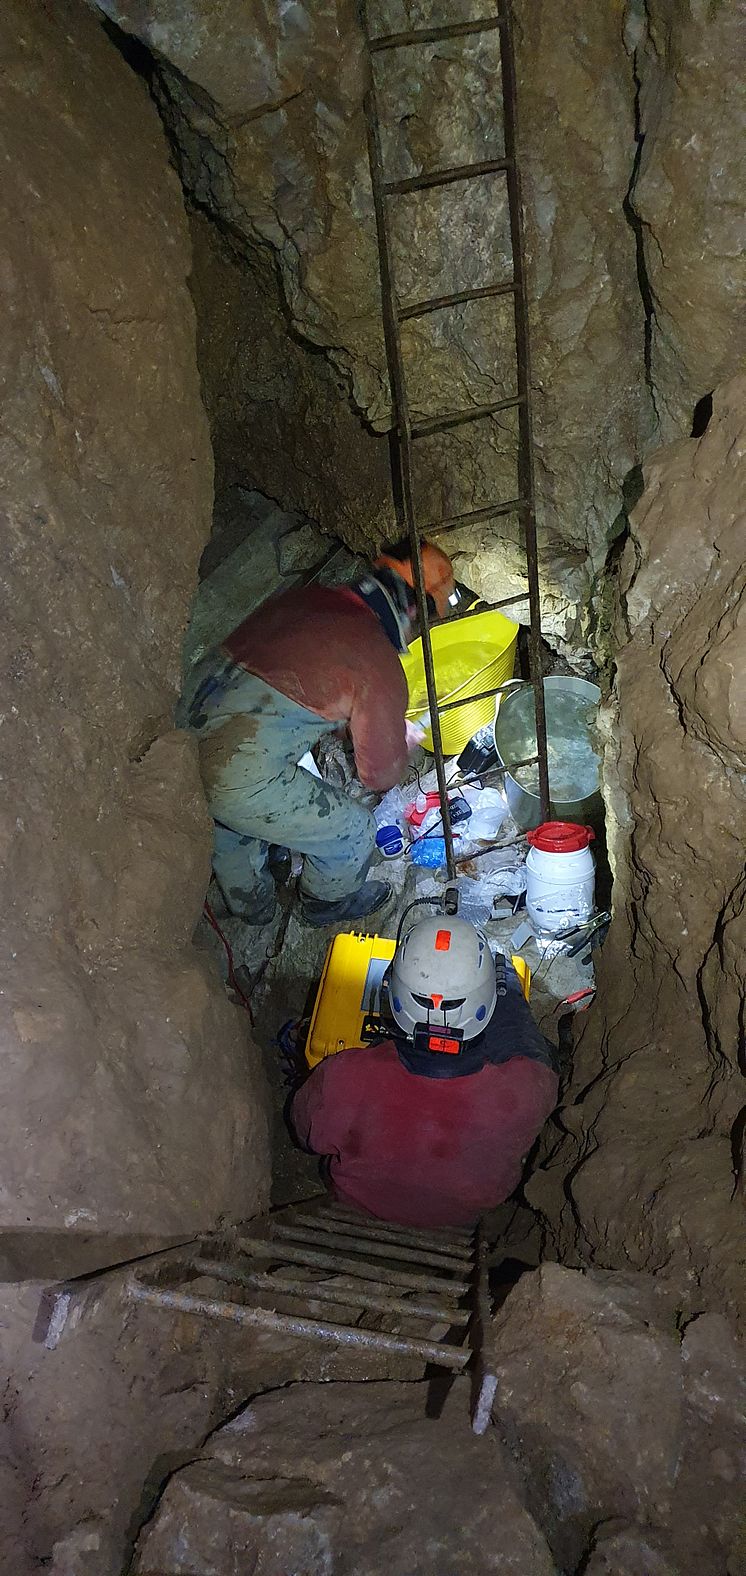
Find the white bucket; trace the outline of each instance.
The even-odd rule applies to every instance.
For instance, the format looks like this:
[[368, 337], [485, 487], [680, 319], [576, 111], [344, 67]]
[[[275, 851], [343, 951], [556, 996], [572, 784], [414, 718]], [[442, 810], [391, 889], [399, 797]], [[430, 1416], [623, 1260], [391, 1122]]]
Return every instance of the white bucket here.
[[589, 845], [594, 835], [591, 828], [562, 822], [549, 822], [528, 833], [530, 846], [526, 861], [527, 892], [526, 909], [535, 930], [551, 934], [570, 928], [588, 918], [594, 911], [595, 864]]

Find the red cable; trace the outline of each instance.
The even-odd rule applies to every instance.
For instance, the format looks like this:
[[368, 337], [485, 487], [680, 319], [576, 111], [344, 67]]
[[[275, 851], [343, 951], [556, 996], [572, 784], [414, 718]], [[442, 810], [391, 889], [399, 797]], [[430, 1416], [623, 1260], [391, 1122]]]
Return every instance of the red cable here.
[[595, 994], [595, 986], [576, 991], [567, 996], [559, 1005], [574, 1005], [578, 1002], [586, 997], [591, 996]]
[[222, 942], [226, 953], [228, 965], [228, 983], [237, 995], [249, 1016], [253, 1028], [254, 1025], [253, 1012], [249, 1001], [237, 980], [232, 950], [228, 941], [219, 925], [211, 907], [205, 898], [204, 905], [204, 911], [208, 921]]

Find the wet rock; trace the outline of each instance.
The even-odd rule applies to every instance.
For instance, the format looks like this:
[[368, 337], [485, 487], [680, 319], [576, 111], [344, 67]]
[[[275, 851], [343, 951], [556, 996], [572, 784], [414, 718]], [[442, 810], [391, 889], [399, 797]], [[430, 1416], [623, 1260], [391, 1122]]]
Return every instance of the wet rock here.
[[689, 432], [695, 403], [740, 367], [746, 357], [746, 331], [741, 308], [746, 282], [740, 209], [744, 181], [746, 116], [746, 31], [743, 4], [684, 0], [651, 0], [628, 6], [627, 37], [640, 87], [640, 130], [643, 140], [639, 172], [631, 194], [632, 209], [639, 219], [650, 319], [650, 376], [664, 440]]
[[627, 1528], [609, 1534], [603, 1529], [594, 1540], [593, 1551], [587, 1563], [583, 1565], [584, 1576], [679, 1576], [680, 1569], [670, 1563], [666, 1555], [656, 1548], [644, 1529]]
[[562, 1569], [590, 1569], [598, 1576], [674, 1576], [689, 1570], [712, 1576], [745, 1569], [740, 1484], [746, 1452], [746, 1353], [723, 1318], [708, 1314], [689, 1323], [682, 1342], [680, 1327], [685, 1318], [686, 1288], [658, 1277], [592, 1270], [582, 1274], [549, 1263], [522, 1278], [494, 1320], [498, 1381], [493, 1417], [522, 1474], [527, 1502]]
[[667, 1520], [680, 1447], [682, 1395], [679, 1346], [672, 1317], [667, 1331], [662, 1327], [666, 1303], [659, 1309], [654, 1283], [646, 1277], [601, 1280], [549, 1264], [523, 1277], [496, 1318], [494, 1329], [497, 1354], [498, 1386], [494, 1414], [499, 1430], [521, 1463], [531, 1504], [561, 1565], [575, 1568], [597, 1524], [613, 1516], [652, 1522]]
[[615, 692], [605, 712], [605, 791], [610, 852], [615, 874], [614, 918], [598, 969], [598, 994], [578, 1040], [572, 1079], [558, 1120], [565, 1135], [528, 1186], [529, 1201], [543, 1210], [561, 1255], [590, 1254], [608, 1264], [680, 1271], [701, 1287], [704, 1302], [741, 1316], [745, 1242], [742, 1225], [744, 1080], [739, 1060], [746, 983], [742, 838], [746, 749], [742, 688], [736, 678], [746, 659], [744, 625], [743, 496], [746, 473], [746, 380], [738, 378], [716, 392], [712, 419], [703, 437], [664, 449], [650, 463], [623, 560]]
[[556, 1576], [546, 1542], [515, 1494], [494, 1437], [474, 1438], [468, 1422], [468, 1383], [458, 1379], [446, 1403], [446, 1421], [425, 1416], [426, 1386], [393, 1384], [299, 1385], [259, 1398], [211, 1438], [198, 1461], [177, 1472], [167, 1486], [154, 1517], [138, 1542], [132, 1576], [153, 1576], [166, 1570], [174, 1576], [210, 1569], [217, 1576], [232, 1576], [246, 1566], [292, 1571], [299, 1576], [377, 1576], [383, 1569], [395, 1576], [427, 1571], [429, 1576], [452, 1576], [454, 1570], [475, 1575]]
[[5, 775], [1, 830], [5, 895], [0, 919], [4, 1014], [2, 1255], [0, 1265], [14, 1274], [71, 1275], [209, 1227], [220, 1215], [253, 1211], [265, 1198], [267, 1128], [258, 1058], [216, 978], [190, 947], [209, 868], [210, 832], [191, 741], [171, 731], [182, 633], [210, 520], [212, 464], [196, 364], [194, 315], [186, 283], [191, 257], [181, 195], [158, 119], [146, 92], [88, 10], [66, 0], [58, 8], [10, 3], [1, 21], [5, 82], [0, 128], [4, 170], [2, 244], [4, 426], [0, 444], [4, 510], [2, 688]]

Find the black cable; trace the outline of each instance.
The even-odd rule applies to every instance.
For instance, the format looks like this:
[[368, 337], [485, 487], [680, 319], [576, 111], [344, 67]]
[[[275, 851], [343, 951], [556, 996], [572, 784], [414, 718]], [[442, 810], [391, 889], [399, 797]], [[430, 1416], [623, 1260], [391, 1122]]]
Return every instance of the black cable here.
[[442, 902], [442, 897], [428, 896], [414, 899], [406, 906], [401, 915], [397, 931], [396, 942], [397, 948], [400, 943], [403, 923], [406, 917], [415, 907], [425, 905], [440, 906]]
[[549, 943], [546, 956], [542, 958], [536, 971], [532, 977], [532, 985], [535, 985], [541, 978], [545, 978], [553, 962], [559, 957], [565, 955], [561, 952], [551, 952], [551, 947], [552, 943]]

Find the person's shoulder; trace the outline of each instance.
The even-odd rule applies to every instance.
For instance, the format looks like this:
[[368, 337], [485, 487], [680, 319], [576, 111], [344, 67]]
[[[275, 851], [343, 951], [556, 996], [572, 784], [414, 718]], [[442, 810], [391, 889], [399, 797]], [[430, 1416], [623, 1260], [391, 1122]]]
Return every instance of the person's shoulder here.
[[356, 1074], [365, 1068], [382, 1067], [386, 1065], [400, 1065], [395, 1046], [392, 1040], [375, 1040], [369, 1044], [346, 1048], [325, 1059], [322, 1064], [332, 1075], [343, 1076], [348, 1073]]
[[487, 1062], [482, 1070], [488, 1077], [488, 1081], [499, 1087], [509, 1085], [518, 1090], [545, 1083], [547, 1079], [557, 1079], [557, 1073], [550, 1063], [549, 1057], [529, 1056], [517, 1051], [496, 1062]]

